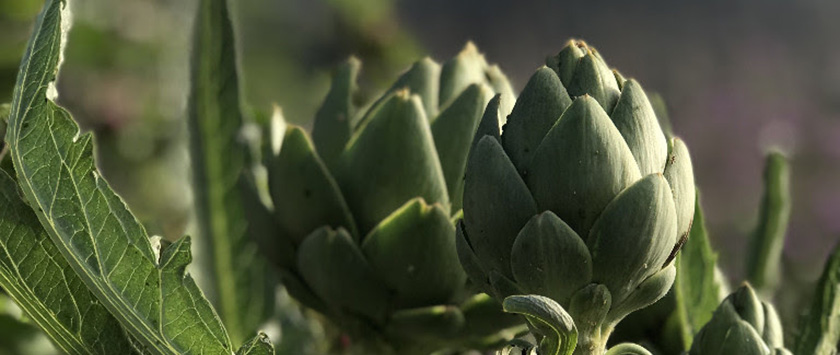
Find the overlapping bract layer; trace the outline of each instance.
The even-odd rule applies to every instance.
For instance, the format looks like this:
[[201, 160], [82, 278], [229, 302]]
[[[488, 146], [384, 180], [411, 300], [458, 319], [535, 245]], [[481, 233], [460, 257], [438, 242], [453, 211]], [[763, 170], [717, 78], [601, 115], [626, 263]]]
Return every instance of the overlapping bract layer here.
[[[274, 152], [267, 163], [274, 218], [280, 232], [275, 241], [294, 253], [279, 251], [273, 257], [284, 273], [285, 283], [293, 296], [350, 329], [360, 327], [382, 333], [389, 343], [409, 342], [431, 351], [441, 347], [467, 345], [486, 346], [511, 336], [497, 331], [517, 324], [517, 318], [503, 314], [497, 302], [485, 295], [470, 296], [466, 288], [466, 277], [459, 264], [455, 245], [453, 217], [460, 212], [463, 178], [468, 153], [485, 105], [496, 95], [495, 104], [511, 106], [513, 99], [512, 88], [497, 67], [488, 65], [471, 43], [457, 56], [442, 66], [427, 58], [416, 62], [391, 88], [364, 111], [354, 104], [355, 80], [361, 64], [352, 58], [338, 70], [330, 92], [315, 118], [312, 139], [300, 128], [277, 121], [272, 142]], [[503, 122], [497, 121], [492, 124], [497, 129]]]
[[772, 305], [759, 299], [750, 284], [744, 284], [722, 302], [715, 312], [712, 318], [700, 331], [695, 337], [689, 355], [724, 354], [741, 354], [748, 355], [757, 354], [777, 355], [793, 354], [785, 348], [783, 342], [784, 338], [782, 326], [778, 314]]
[[[517, 100], [502, 132], [492, 124], [481, 123], [467, 166], [464, 191], [464, 221], [458, 227], [458, 251], [463, 266], [472, 281], [500, 300], [512, 294], [538, 294], [548, 296], [567, 308], [577, 321], [595, 324], [613, 324], [629, 313], [650, 304], [664, 295], [673, 282], [675, 272], [671, 261], [689, 232], [694, 212], [695, 192], [691, 162], [685, 145], [678, 139], [665, 137], [644, 91], [638, 83], [610, 70], [597, 52], [582, 42], [573, 41], [532, 76]], [[490, 103], [484, 114], [483, 121], [495, 122], [505, 115]], [[590, 304], [595, 296], [603, 301], [596, 307]]]

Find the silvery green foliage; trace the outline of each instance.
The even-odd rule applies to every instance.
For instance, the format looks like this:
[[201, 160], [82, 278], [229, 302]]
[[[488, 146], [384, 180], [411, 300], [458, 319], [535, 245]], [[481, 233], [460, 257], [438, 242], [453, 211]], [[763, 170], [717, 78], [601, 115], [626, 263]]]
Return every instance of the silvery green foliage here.
[[191, 81], [188, 105], [188, 113], [191, 171], [194, 201], [197, 246], [203, 251], [196, 260], [205, 276], [200, 284], [227, 327], [232, 341], [237, 344], [252, 337], [272, 313], [277, 279], [249, 236], [253, 229], [245, 218], [244, 196], [239, 187], [245, 171], [246, 149], [240, 136], [243, 118], [241, 113], [233, 27], [225, 0], [205, 0], [198, 3], [194, 27], [191, 68]]
[[750, 355], [755, 354], [791, 354], [790, 350], [784, 349], [782, 326], [775, 308], [770, 304], [760, 300], [749, 284], [744, 284], [722, 302], [715, 312], [711, 320], [696, 335], [689, 353], [691, 355], [734, 354]]
[[311, 137], [302, 128], [287, 124], [277, 111], [273, 123], [266, 163], [272, 205], [263, 211], [276, 226], [277, 233], [260, 239], [273, 262], [281, 269], [284, 283], [292, 297], [323, 314], [354, 336], [355, 342], [376, 342], [377, 351], [422, 352], [467, 346], [484, 347], [506, 342], [522, 327], [518, 318], [502, 313], [499, 304], [487, 295], [470, 293], [456, 253], [454, 219], [459, 213], [467, 155], [486, 103], [491, 100], [502, 107], [514, 101], [511, 87], [497, 67], [488, 64], [474, 46], [470, 43], [458, 56], [441, 65], [427, 58], [419, 61], [394, 82], [393, 86], [364, 110], [354, 102], [359, 61], [351, 58], [336, 71], [331, 89], [316, 116]]
[[836, 246], [826, 263], [822, 274], [817, 284], [810, 307], [803, 312], [802, 317], [798, 325], [796, 341], [792, 349], [798, 354], [837, 354], [837, 345], [840, 340], [840, 246]]
[[[39, 16], [21, 64], [10, 110], [5, 139], [17, 178], [0, 173], [5, 208], [0, 211], [0, 248], [4, 251], [0, 273], [0, 286], [8, 290], [17, 303], [45, 332], [59, 348], [73, 354], [120, 353], [180, 354], [187, 353], [232, 354], [235, 349], [223, 324], [187, 271], [191, 261], [190, 238], [185, 237], [164, 247], [159, 238], [151, 237], [101, 176], [94, 163], [92, 134], [80, 132], [70, 113], [55, 102], [58, 94], [55, 84], [71, 19], [68, 1], [48, 0]], [[238, 354], [273, 354], [273, 347], [264, 335], [258, 335], [240, 348]]]
[[463, 223], [459, 224], [457, 244], [462, 265], [473, 282], [500, 301], [513, 294], [535, 294], [548, 296], [568, 310], [578, 326], [580, 352], [601, 350], [613, 326], [629, 313], [653, 303], [667, 292], [674, 280], [673, 258], [688, 235], [694, 214], [695, 192], [691, 161], [685, 145], [678, 139], [667, 139], [641, 86], [634, 80], [627, 80], [609, 69], [597, 51], [579, 41], [571, 41], [558, 55], [547, 60], [547, 65], [537, 70], [518, 97], [502, 133], [494, 123], [506, 115], [491, 103], [486, 110], [471, 152], [465, 177]]

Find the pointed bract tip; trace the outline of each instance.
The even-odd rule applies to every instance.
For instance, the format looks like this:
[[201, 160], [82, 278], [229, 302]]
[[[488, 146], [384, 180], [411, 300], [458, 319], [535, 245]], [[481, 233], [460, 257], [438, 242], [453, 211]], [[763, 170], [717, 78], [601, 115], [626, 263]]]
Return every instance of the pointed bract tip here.
[[467, 55], [480, 54], [480, 53], [476, 45], [472, 40], [468, 40], [465, 44], [459, 55]]

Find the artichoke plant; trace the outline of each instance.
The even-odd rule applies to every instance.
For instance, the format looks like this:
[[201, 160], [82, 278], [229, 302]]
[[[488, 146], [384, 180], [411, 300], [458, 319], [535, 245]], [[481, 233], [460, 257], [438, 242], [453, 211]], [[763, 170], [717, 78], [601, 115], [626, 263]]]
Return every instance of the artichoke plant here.
[[580, 41], [572, 41], [532, 76], [515, 103], [502, 132], [495, 124], [505, 114], [491, 105], [486, 110], [471, 151], [465, 176], [463, 220], [456, 229], [459, 258], [471, 281], [500, 301], [513, 294], [545, 295], [570, 312], [578, 331], [576, 354], [602, 354], [613, 326], [628, 314], [654, 302], [666, 294], [676, 276], [672, 260], [686, 238], [693, 220], [695, 195], [692, 167], [686, 146], [679, 139], [666, 137], [641, 86], [634, 80], [625, 80], [617, 71], [611, 71], [597, 51]]
[[696, 334], [689, 355], [734, 354], [752, 355], [793, 354], [783, 346], [783, 330], [778, 314], [772, 305], [759, 299], [751, 286], [745, 283], [721, 303], [708, 323]]
[[355, 105], [355, 79], [361, 64], [352, 58], [336, 72], [330, 92], [316, 115], [311, 137], [301, 128], [276, 119], [271, 139], [272, 151], [266, 163], [274, 220], [279, 230], [268, 253], [281, 271], [290, 294], [301, 302], [327, 316], [370, 350], [373, 345], [376, 352], [425, 353], [443, 348], [484, 347], [505, 342], [524, 329], [518, 318], [503, 313], [499, 304], [489, 296], [469, 290], [466, 275], [460, 267], [456, 250], [454, 219], [460, 212], [463, 176], [470, 145], [485, 106], [492, 99], [502, 107], [513, 104], [512, 87], [496, 66], [488, 65], [474, 45], [470, 44], [457, 56], [442, 66], [427, 58], [417, 62], [395, 82], [387, 92], [363, 110]]

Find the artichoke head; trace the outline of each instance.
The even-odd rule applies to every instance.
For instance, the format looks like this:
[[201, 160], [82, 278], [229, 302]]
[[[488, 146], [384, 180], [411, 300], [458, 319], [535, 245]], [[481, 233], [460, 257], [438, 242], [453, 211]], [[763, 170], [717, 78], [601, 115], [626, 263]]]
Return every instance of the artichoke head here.
[[750, 284], [744, 284], [722, 302], [713, 315], [711, 320], [698, 332], [693, 341], [689, 354], [694, 355], [719, 354], [742, 354], [746, 355], [759, 354], [773, 355], [792, 354], [783, 346], [783, 331], [779, 316], [772, 305], [759, 299]]
[[[328, 95], [316, 115], [311, 137], [301, 128], [275, 117], [270, 141], [272, 151], [266, 163], [274, 219], [283, 251], [269, 252], [293, 297], [327, 316], [346, 331], [361, 338], [374, 337], [399, 353], [436, 350], [444, 347], [487, 346], [505, 342], [516, 333], [508, 328], [523, 329], [517, 318], [503, 313], [499, 304], [489, 296], [468, 291], [466, 276], [459, 264], [455, 243], [454, 217], [460, 213], [464, 171], [471, 142], [486, 104], [492, 99], [503, 110], [514, 102], [511, 86], [497, 67], [489, 65], [471, 43], [457, 56], [442, 66], [427, 58], [417, 62], [396, 81], [390, 89], [364, 109], [356, 104], [356, 79], [361, 63], [351, 58], [337, 70]], [[504, 122], [493, 122], [497, 129]]]
[[463, 220], [457, 227], [457, 244], [460, 260], [471, 281], [499, 300], [515, 294], [536, 294], [550, 297], [570, 312], [582, 334], [604, 331], [607, 335], [614, 325], [629, 313], [653, 303], [664, 295], [672, 285], [675, 273], [672, 261], [688, 234], [694, 214], [695, 191], [691, 161], [686, 147], [680, 139], [666, 137], [642, 87], [634, 79], [627, 80], [608, 67], [597, 51], [580, 41], [573, 40], [531, 77], [516, 102], [502, 130], [493, 125], [504, 113], [489, 104], [473, 143], [465, 176]]

